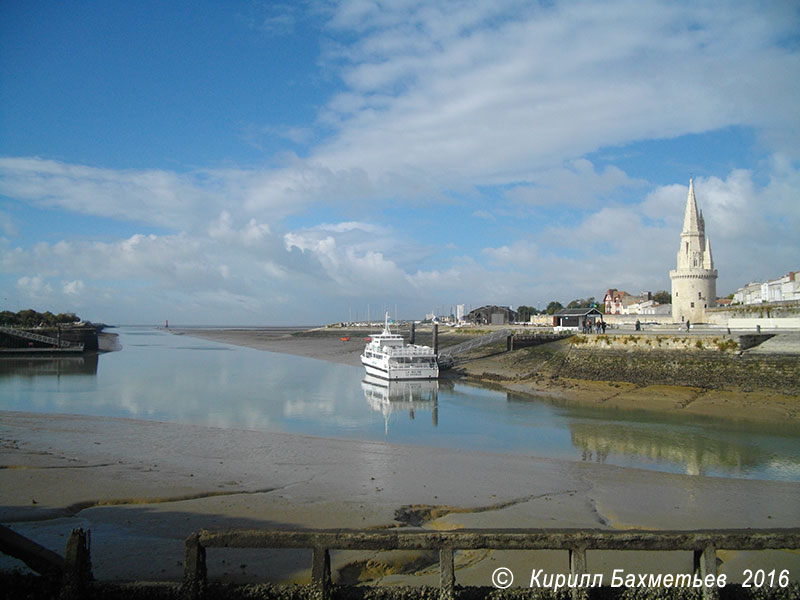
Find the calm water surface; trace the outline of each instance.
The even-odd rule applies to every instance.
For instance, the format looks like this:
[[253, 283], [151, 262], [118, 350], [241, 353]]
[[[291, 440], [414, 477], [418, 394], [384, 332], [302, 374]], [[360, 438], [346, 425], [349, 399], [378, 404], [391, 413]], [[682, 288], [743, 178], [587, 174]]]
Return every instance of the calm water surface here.
[[388, 387], [375, 380], [367, 381], [362, 368], [232, 346], [147, 328], [118, 329], [122, 351], [61, 359], [0, 359], [0, 410], [76, 414], [144, 419], [431, 446], [517, 453], [692, 474], [800, 481], [800, 427], [793, 425], [759, 425], [696, 417], [689, 419], [637, 411], [561, 407], [553, 403], [524, 399], [508, 393], [448, 382], [416, 382]]

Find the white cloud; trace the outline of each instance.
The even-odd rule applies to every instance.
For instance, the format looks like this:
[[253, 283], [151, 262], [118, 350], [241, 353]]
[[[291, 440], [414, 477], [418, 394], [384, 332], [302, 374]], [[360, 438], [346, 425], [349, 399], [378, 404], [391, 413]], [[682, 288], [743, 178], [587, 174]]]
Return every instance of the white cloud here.
[[371, 4], [344, 2], [332, 23], [357, 30], [362, 34], [349, 48], [338, 48], [348, 89], [329, 104], [328, 122], [338, 124], [341, 133], [315, 154], [315, 160], [334, 169], [362, 168], [377, 185], [390, 176], [403, 180], [431, 181], [452, 188], [464, 183], [511, 182], [535, 177], [536, 172], [596, 149], [646, 139], [708, 131], [736, 124], [750, 125], [796, 141], [800, 126], [796, 105], [797, 91], [786, 86], [800, 74], [800, 62], [790, 46], [781, 45], [797, 18], [781, 14], [781, 7], [708, 5], [689, 11], [682, 5], [648, 2], [609, 4], [567, 3], [543, 7], [522, 4], [503, 13], [496, 4], [480, 8], [450, 2], [431, 8], [427, 2], [407, 2], [391, 8]]
[[622, 188], [642, 187], [646, 182], [633, 180], [617, 167], [608, 165], [601, 173], [597, 173], [593, 164], [585, 159], [576, 159], [563, 166], [544, 171], [534, 177], [536, 183], [532, 185], [525, 184], [514, 187], [506, 193], [507, 197], [514, 202], [536, 206], [550, 207], [567, 205], [572, 206], [589, 207], [596, 204], [600, 199], [613, 197], [614, 192]]
[[24, 276], [19, 278], [17, 282], [17, 287], [20, 292], [29, 298], [36, 299], [47, 297], [53, 292], [52, 288], [48, 282], [40, 275], [34, 276]]
[[480, 209], [473, 212], [472, 215], [474, 217], [490, 221], [496, 221], [495, 216], [491, 213], [482, 209]]
[[183, 218], [194, 213], [201, 196], [186, 177], [163, 171], [120, 171], [68, 164], [56, 161], [36, 158], [0, 158], [0, 170], [3, 176], [0, 180], [0, 193], [19, 199], [32, 201], [41, 206], [62, 208], [76, 212], [161, 225], [174, 224], [176, 218]]
[[64, 294], [70, 296], [74, 296], [78, 297], [85, 293], [86, 287], [82, 280], [76, 280], [72, 281], [62, 281], [62, 289]]

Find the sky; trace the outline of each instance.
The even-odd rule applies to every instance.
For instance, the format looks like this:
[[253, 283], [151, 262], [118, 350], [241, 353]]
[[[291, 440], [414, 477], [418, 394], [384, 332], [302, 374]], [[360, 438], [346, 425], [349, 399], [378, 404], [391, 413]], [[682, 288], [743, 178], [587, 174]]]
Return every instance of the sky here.
[[85, 319], [113, 324], [301, 325], [380, 317], [385, 309], [402, 319], [491, 304], [544, 307], [550, 302], [602, 296], [609, 287], [633, 292], [670, 290], [669, 271], [675, 267], [690, 177], [706, 222], [722, 297], [744, 285], [800, 270], [800, 4], [793, 0], [766, 2], [545, 1], [360, 0], [67, 2], [10, 0], [0, 4], [0, 309], [74, 312]]

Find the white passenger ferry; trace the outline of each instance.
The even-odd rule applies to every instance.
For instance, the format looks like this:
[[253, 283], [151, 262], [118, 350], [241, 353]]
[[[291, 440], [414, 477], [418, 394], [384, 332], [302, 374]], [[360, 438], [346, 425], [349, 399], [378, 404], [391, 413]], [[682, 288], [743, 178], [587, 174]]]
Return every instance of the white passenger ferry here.
[[438, 379], [439, 369], [436, 356], [432, 348], [427, 346], [411, 345], [405, 345], [402, 335], [390, 333], [387, 313], [383, 333], [371, 336], [361, 356], [361, 361], [365, 368], [366, 374], [390, 380], [425, 379]]

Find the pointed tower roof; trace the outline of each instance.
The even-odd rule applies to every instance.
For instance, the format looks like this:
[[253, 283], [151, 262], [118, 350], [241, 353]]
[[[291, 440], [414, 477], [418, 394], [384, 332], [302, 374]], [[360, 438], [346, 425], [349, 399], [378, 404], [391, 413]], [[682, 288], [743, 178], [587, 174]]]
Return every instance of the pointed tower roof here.
[[685, 211], [685, 215], [683, 229], [683, 233], [700, 233], [700, 218], [697, 207], [693, 185], [693, 179], [690, 179], [689, 189]]
[[714, 268], [713, 263], [713, 258], [711, 250], [710, 239], [709, 237], [705, 237], [704, 262], [704, 268], [711, 270]]

